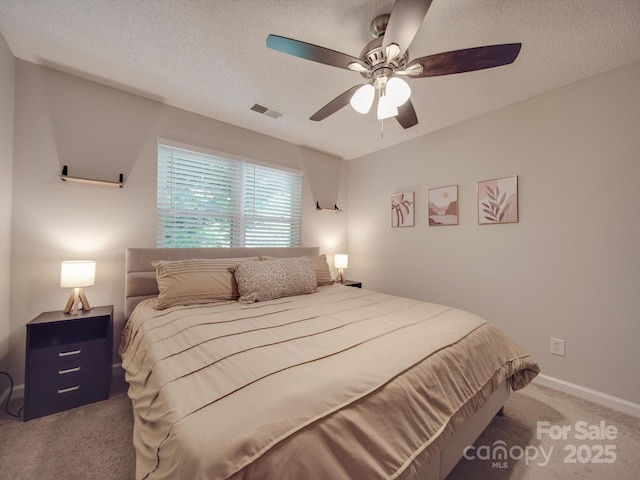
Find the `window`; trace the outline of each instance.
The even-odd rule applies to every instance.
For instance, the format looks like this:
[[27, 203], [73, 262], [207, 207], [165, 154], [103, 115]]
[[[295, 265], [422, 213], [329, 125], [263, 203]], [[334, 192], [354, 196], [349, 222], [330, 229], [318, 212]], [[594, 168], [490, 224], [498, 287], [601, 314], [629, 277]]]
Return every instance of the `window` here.
[[266, 167], [241, 160], [234, 160], [211, 154], [194, 151], [158, 143], [157, 228], [157, 247], [172, 247], [301, 246], [301, 213], [302, 173]]

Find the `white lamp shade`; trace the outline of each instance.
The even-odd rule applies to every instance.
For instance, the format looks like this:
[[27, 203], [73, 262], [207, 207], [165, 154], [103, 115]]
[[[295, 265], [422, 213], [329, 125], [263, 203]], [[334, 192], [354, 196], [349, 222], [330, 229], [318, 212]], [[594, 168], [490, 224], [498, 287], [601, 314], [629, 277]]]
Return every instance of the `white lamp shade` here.
[[72, 288], [93, 286], [95, 283], [95, 261], [62, 261], [61, 268], [60, 287], [65, 288]]
[[368, 113], [370, 109], [373, 104], [375, 93], [375, 88], [370, 84], [366, 84], [359, 88], [350, 99], [350, 103], [353, 108], [359, 113], [364, 114]]
[[380, 97], [378, 104], [377, 113], [377, 119], [380, 120], [396, 116], [398, 113], [397, 105], [395, 105], [392, 99], [387, 95]]
[[389, 79], [386, 85], [386, 95], [389, 99], [396, 107], [400, 106], [406, 102], [409, 98], [411, 93], [411, 89], [407, 83], [402, 79], [398, 77], [393, 77]]
[[335, 268], [348, 268], [348, 254], [335, 254], [334, 258], [334, 262]]

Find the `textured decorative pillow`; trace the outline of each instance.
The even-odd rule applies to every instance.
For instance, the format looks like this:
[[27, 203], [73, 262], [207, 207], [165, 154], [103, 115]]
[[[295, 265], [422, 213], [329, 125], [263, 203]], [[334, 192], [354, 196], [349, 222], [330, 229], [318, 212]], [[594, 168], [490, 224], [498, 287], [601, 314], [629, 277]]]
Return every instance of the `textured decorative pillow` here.
[[159, 289], [158, 302], [158, 309], [165, 309], [172, 306], [207, 303], [221, 301], [238, 299], [239, 295], [234, 275], [231, 269], [240, 263], [257, 261], [259, 257], [245, 257], [241, 258], [221, 259], [191, 259], [175, 261], [157, 261], [152, 263], [156, 270], [156, 277]]
[[312, 262], [309, 258], [298, 257], [294, 258], [284, 258], [261, 262], [240, 263], [235, 267], [235, 276], [240, 296], [238, 302], [245, 304], [288, 296], [312, 293], [316, 291], [317, 283], [316, 277]]
[[[301, 257], [311, 259], [314, 269], [316, 276], [318, 286], [329, 285], [333, 284], [335, 282], [332, 278], [330, 269], [326, 259], [326, 255], [322, 255], [313, 257]], [[260, 256], [261, 260], [274, 260], [280, 257], [266, 256]]]

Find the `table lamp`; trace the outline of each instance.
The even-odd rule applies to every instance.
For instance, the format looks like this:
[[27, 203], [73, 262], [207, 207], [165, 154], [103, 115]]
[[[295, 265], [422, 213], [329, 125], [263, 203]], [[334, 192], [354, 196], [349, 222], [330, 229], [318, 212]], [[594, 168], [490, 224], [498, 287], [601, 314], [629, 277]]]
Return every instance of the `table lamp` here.
[[61, 265], [61, 270], [60, 287], [73, 289], [65, 307], [64, 313], [68, 313], [77, 314], [81, 301], [81, 309], [87, 311], [91, 309], [90, 305], [83, 291], [83, 287], [93, 286], [95, 283], [95, 261], [63, 261]]
[[334, 265], [338, 270], [338, 275], [335, 281], [339, 281], [341, 283], [345, 283], [344, 273], [343, 269], [348, 268], [348, 254], [335, 254], [334, 259]]

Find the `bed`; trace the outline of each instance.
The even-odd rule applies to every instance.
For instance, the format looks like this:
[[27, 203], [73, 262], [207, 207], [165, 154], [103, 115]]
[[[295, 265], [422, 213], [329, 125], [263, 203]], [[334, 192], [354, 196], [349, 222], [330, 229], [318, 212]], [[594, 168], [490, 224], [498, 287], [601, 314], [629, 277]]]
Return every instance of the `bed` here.
[[352, 479], [356, 478], [445, 479], [469, 446], [502, 408], [511, 391], [525, 387], [540, 371], [535, 361], [515, 343], [483, 318], [454, 308], [331, 283], [328, 265], [316, 248], [126, 249], [125, 314], [128, 320], [122, 334], [120, 350], [133, 406], [136, 479]]

